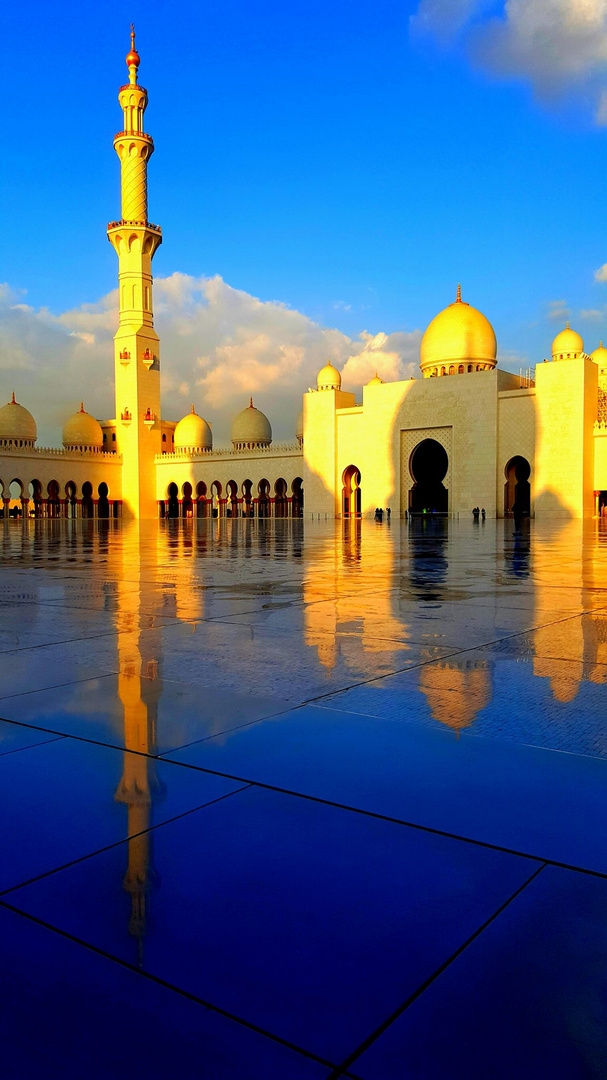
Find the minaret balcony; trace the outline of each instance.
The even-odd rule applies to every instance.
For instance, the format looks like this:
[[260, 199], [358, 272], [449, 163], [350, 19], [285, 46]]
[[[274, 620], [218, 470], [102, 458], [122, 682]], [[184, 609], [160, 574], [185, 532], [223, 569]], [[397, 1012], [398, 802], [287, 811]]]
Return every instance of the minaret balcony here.
[[148, 134], [144, 132], [132, 130], [133, 131], [122, 131], [117, 133], [114, 137], [114, 143], [117, 139], [124, 138], [137, 138], [142, 140], [153, 146], [153, 138]]
[[123, 227], [143, 227], [160, 235], [162, 232], [161, 227], [145, 220], [136, 220], [122, 219], [124, 220], [115, 221], [108, 223], [107, 230], [111, 230]]
[[119, 356], [120, 362], [123, 366], [127, 366], [131, 359], [131, 355], [129, 351], [125, 349], [126, 350], [121, 350]]
[[144, 416], [144, 424], [149, 428], [153, 427], [156, 421], [156, 417], [152, 412], [150, 408], [148, 408]]
[[130, 424], [132, 420], [132, 416], [131, 412], [126, 408], [121, 414], [121, 422], [125, 425]]
[[149, 369], [154, 363], [156, 359], [152, 351], [147, 347], [143, 353], [142, 360], [145, 366]]

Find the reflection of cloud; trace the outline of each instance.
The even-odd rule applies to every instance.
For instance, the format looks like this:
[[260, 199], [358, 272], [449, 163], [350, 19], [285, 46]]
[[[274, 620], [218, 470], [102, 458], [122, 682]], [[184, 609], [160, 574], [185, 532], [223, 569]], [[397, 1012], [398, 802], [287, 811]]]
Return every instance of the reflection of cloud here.
[[412, 18], [411, 27], [415, 32], [430, 34], [444, 43], [462, 35], [475, 64], [501, 78], [522, 78], [530, 83], [538, 97], [546, 99], [574, 89], [581, 92], [592, 101], [595, 118], [598, 124], [607, 123], [607, 92], [603, 86], [607, 61], [607, 0], [504, 0], [498, 5], [488, 0], [420, 0], [417, 12]]
[[[350, 384], [368, 380], [378, 369], [383, 378], [405, 378], [418, 355], [419, 332], [374, 336], [365, 332], [355, 339], [337, 330], [319, 325], [301, 313], [275, 301], [263, 301], [243, 291], [231, 288], [220, 276], [205, 278], [176, 273], [155, 281], [156, 322], [161, 339], [163, 371], [163, 411], [168, 418], [180, 419], [191, 400], [213, 422], [216, 441], [226, 440], [232, 415], [246, 404], [249, 394], [257, 395], [256, 403], [270, 415], [276, 440], [294, 438], [295, 420], [301, 408], [301, 395], [309, 385], [315, 385], [316, 374], [329, 358], [341, 369], [345, 364]], [[113, 415], [113, 335], [118, 324], [117, 289], [93, 303], [55, 315], [45, 309], [34, 309], [7, 286], [0, 286], [0, 369], [6, 401], [14, 385], [18, 397], [34, 414], [38, 422], [40, 446], [57, 441], [58, 429], [84, 396], [87, 409], [102, 419]]]

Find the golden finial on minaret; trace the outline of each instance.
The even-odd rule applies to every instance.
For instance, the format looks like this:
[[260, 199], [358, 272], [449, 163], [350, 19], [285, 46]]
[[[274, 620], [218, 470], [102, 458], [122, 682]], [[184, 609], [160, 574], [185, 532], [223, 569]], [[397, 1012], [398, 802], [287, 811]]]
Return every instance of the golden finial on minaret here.
[[456, 302], [462, 302], [461, 293], [461, 284], [458, 283], [457, 288]]
[[12, 393], [12, 403], [16, 403], [15, 394], [14, 390]]
[[129, 69], [129, 79], [132, 84], [137, 84], [137, 69], [140, 63], [140, 58], [135, 49], [135, 35], [134, 24], [131, 22], [131, 49], [126, 58], [126, 63]]
[[251, 395], [250, 399], [250, 403], [249, 408], [253, 408], [253, 400]]

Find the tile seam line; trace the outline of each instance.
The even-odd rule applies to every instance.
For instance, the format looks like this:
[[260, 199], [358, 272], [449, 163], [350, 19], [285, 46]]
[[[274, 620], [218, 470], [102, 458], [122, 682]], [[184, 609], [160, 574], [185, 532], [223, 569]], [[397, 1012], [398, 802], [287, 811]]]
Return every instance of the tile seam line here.
[[172, 992], [236, 1023], [327, 1068], [335, 1070], [335, 1063], [320, 1057], [305, 1049], [278, 1036], [231, 1012], [148, 971], [141, 969], [121, 958], [105, 951], [101, 948], [12, 905], [0, 897], [0, 907], [10, 911], [87, 950]]
[[[174, 760], [166, 755], [177, 751], [165, 751], [165, 756], [145, 754], [136, 750], [126, 750], [123, 746], [73, 735], [68, 735], [41, 728], [0, 717], [4, 722], [61, 735], [63, 738], [111, 749], [124, 753], [135, 754], [156, 762], [166, 762], [175, 766], [185, 768], [235, 781], [247, 787], [255, 787], [287, 795], [384, 821], [495, 851], [603, 879], [607, 877], [607, 871], [603, 872], [548, 858], [544, 856], [514, 849], [439, 829], [435, 827], [422, 824], [343, 803], [257, 780], [198, 766], [182, 761]], [[248, 726], [252, 726], [261, 721], [254, 721]]]
[[[117, 669], [116, 671], [105, 672], [94, 675], [90, 675], [82, 679], [72, 679], [66, 682], [36, 689], [21, 691], [15, 694], [0, 696], [0, 709], [1, 707], [1, 702], [16, 698], [38, 693], [43, 693], [74, 685], [78, 685], [85, 682], [112, 677], [121, 674]], [[53, 730], [39, 727], [32, 724], [25, 724], [18, 721], [13, 721], [3, 717], [0, 718], [8, 723], [16, 723], [26, 727], [33, 727], [39, 730]], [[6, 654], [0, 654], [1, 656]]]
[[535, 870], [533, 874], [492, 913], [487, 920], [442, 963], [398, 1008], [347, 1057], [327, 1080], [339, 1080], [355, 1061], [397, 1020], [402, 1016], [405, 1012], [464, 952], [524, 891], [538, 876], [548, 866], [545, 862]]
[[254, 785], [246, 784], [241, 787], [183, 812], [137, 833], [126, 836], [119, 840], [73, 859], [66, 863], [43, 872], [8, 888], [0, 890], [0, 898], [24, 888], [53, 875], [64, 871], [89, 859], [111, 850], [134, 839], [156, 831], [166, 825], [171, 824], [181, 819], [248, 789]]

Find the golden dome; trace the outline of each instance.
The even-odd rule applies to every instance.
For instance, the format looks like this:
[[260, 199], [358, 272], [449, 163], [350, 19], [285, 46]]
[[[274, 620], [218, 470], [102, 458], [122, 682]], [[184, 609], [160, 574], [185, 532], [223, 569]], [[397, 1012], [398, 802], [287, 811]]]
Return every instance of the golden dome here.
[[103, 432], [100, 424], [93, 416], [84, 410], [83, 403], [81, 403], [81, 409], [69, 418], [64, 425], [62, 439], [64, 447], [88, 447], [100, 449], [103, 445]]
[[337, 369], [329, 362], [325, 367], [322, 368], [317, 377], [317, 390], [339, 390], [341, 387], [341, 375]]
[[233, 420], [231, 431], [231, 440], [235, 448], [239, 449], [260, 446], [270, 446], [272, 439], [272, 432], [269, 420], [262, 412], [254, 407], [251, 397], [250, 405], [239, 413]]
[[384, 380], [381, 379], [376, 372], [374, 377], [370, 379], [367, 385], [369, 386], [378, 385], [383, 385]]
[[208, 423], [196, 413], [192, 404], [191, 412], [182, 418], [175, 427], [174, 436], [175, 449], [212, 449], [212, 432]]
[[[458, 284], [456, 301], [439, 313], [428, 326], [422, 339], [420, 353], [420, 367], [425, 373], [429, 368], [468, 362], [493, 368], [496, 364], [497, 343], [495, 333], [490, 323], [482, 313], [461, 299], [461, 289]], [[450, 374], [439, 370], [435, 374]]]
[[569, 327], [569, 322], [567, 322], [566, 328], [559, 333], [552, 342], [552, 359], [555, 360], [576, 358], [583, 354], [583, 340], [580, 335]]
[[591, 353], [591, 359], [598, 364], [601, 370], [607, 369], [607, 348], [603, 347], [603, 343], [601, 340], [600, 346]]
[[31, 413], [17, 402], [13, 393], [12, 400], [0, 409], [0, 442], [7, 441], [22, 441], [33, 445], [37, 438], [37, 429], [35, 421]]

